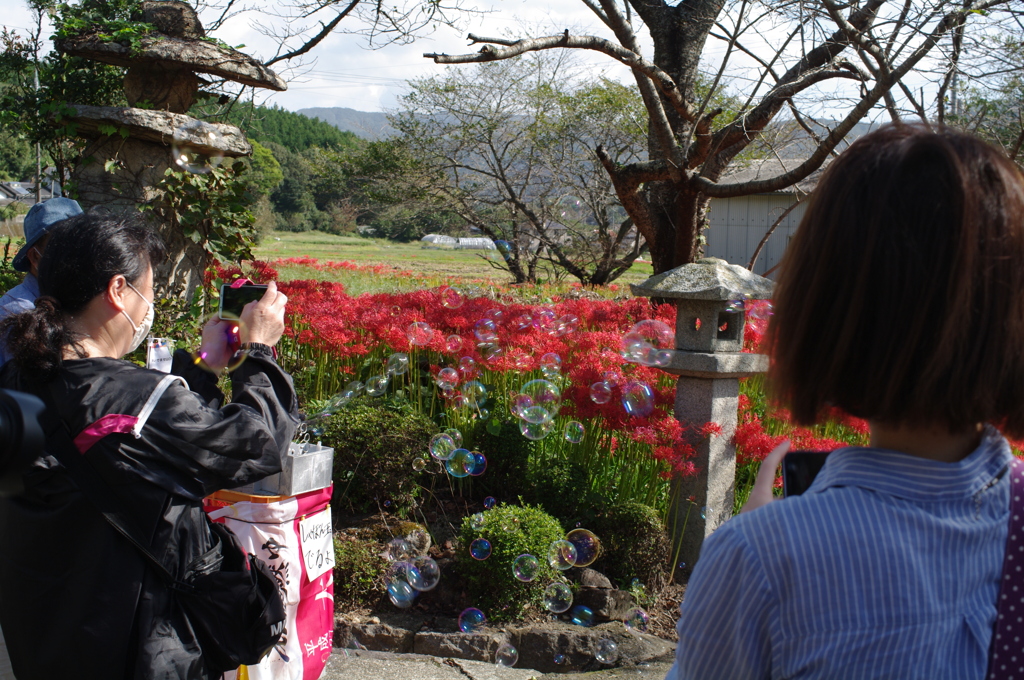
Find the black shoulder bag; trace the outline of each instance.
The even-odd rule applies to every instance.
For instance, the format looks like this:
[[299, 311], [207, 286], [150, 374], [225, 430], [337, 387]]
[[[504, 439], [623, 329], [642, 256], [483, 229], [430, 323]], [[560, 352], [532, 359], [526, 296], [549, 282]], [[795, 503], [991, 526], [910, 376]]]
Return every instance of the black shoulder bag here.
[[263, 561], [243, 549], [236, 535], [225, 525], [206, 520], [212, 537], [213, 548], [190, 564], [181, 579], [176, 579], [150, 551], [130, 517], [119, 505], [112, 490], [74, 444], [64, 421], [53, 435], [57, 445], [51, 452], [66, 468], [83, 493], [112, 527], [138, 549], [172, 592], [188, 618], [201, 648], [204, 662], [209, 671], [216, 674], [235, 669], [242, 665], [255, 665], [273, 649], [284, 631], [285, 610], [276, 579]]

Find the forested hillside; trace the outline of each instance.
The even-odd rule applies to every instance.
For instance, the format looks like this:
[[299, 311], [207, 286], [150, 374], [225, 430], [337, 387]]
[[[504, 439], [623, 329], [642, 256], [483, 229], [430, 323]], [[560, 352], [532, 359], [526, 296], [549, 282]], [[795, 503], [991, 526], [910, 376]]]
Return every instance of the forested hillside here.
[[260, 106], [242, 105], [231, 111], [225, 121], [242, 127], [250, 138], [263, 143], [271, 142], [282, 146], [293, 152], [301, 152], [313, 147], [336, 150], [359, 148], [363, 141], [354, 133], [340, 130], [329, 123], [275, 106], [270, 107]]

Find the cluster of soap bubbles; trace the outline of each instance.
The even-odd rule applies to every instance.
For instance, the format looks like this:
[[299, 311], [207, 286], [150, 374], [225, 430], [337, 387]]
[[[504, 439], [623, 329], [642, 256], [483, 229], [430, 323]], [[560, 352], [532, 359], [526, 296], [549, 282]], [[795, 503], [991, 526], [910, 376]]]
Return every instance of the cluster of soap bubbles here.
[[198, 120], [191, 120], [176, 128], [172, 136], [171, 153], [172, 162], [175, 169], [195, 174], [208, 174], [221, 165], [224, 158], [222, 150], [226, 143], [217, 125]]
[[674, 338], [674, 333], [668, 325], [660, 320], [649, 319], [638, 322], [622, 338], [622, 355], [624, 359], [630, 362], [648, 366], [664, 367], [669, 365], [673, 356]]
[[570, 313], [560, 316], [553, 310], [547, 307], [534, 310], [532, 315], [528, 313], [524, 313], [516, 317], [513, 321], [514, 326], [521, 331], [532, 328], [549, 335], [556, 337], [562, 337], [576, 331], [580, 325], [580, 319], [575, 315]]
[[411, 606], [420, 592], [430, 591], [438, 585], [441, 575], [440, 568], [434, 559], [421, 553], [429, 543], [426, 533], [423, 529], [415, 529], [406, 536], [393, 538], [386, 547], [383, 556], [388, 560], [389, 564], [386, 574], [386, 590], [390, 601], [398, 608], [407, 608]]
[[629, 416], [646, 417], [653, 412], [655, 405], [655, 397], [653, 389], [645, 382], [637, 380], [629, 380], [621, 384], [617, 375], [612, 372], [604, 372], [602, 380], [591, 384], [589, 391], [590, 399], [596, 404], [607, 404], [613, 399], [615, 387], [620, 387], [620, 395], [622, 406]]
[[547, 436], [554, 427], [554, 421], [561, 407], [562, 394], [558, 386], [549, 380], [538, 379], [526, 382], [511, 399], [510, 410], [520, 421], [520, 432], [527, 438], [533, 440], [540, 440]]
[[433, 459], [440, 462], [449, 475], [458, 478], [463, 478], [469, 476], [481, 476], [487, 469], [487, 460], [485, 455], [478, 451], [471, 451], [462, 447], [462, 435], [460, 431], [454, 428], [450, 428], [433, 436], [428, 445], [428, 452]]

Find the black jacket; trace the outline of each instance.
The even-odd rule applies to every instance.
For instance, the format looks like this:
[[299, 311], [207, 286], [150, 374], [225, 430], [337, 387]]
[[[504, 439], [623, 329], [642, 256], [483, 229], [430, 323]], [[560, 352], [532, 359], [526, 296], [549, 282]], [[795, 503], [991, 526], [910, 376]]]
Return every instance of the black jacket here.
[[[25, 462], [25, 492], [0, 500], [0, 617], [15, 676], [21, 680], [152, 678], [201, 679], [208, 678], [192, 629], [160, 579], [135, 548], [109, 526], [53, 456], [45, 455]], [[192, 391], [175, 382], [164, 394], [137, 439], [131, 433], [106, 435], [85, 454], [141, 528], [150, 535], [152, 552], [178, 577], [192, 560], [212, 547], [202, 508], [202, 498], [219, 489], [242, 485], [279, 471], [281, 453], [286, 450], [298, 422], [296, 398], [290, 377], [268, 356], [256, 350], [232, 374], [232, 403], [225, 405], [214, 376], [195, 367], [187, 353], [176, 352], [172, 372], [185, 377]], [[56, 381], [44, 385], [9, 362], [0, 371], [0, 386], [40, 396], [48, 408], [42, 419], [45, 432], [54, 432], [62, 418], [73, 436], [108, 414], [136, 415], [164, 375], [121, 360], [100, 358], [66, 361]], [[47, 447], [57, 445], [48, 436]]]

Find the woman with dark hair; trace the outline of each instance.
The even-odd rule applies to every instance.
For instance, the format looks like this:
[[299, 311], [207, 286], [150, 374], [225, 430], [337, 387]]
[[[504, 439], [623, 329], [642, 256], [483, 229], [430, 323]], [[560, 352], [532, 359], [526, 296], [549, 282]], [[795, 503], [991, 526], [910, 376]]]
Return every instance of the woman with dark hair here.
[[[232, 372], [233, 399], [227, 406], [215, 383], [232, 356], [226, 321], [212, 320], [204, 329], [199, 361], [181, 349], [175, 354], [171, 376], [121, 360], [145, 339], [153, 320], [153, 267], [163, 256], [163, 245], [154, 233], [133, 219], [87, 214], [72, 218], [53, 231], [40, 265], [40, 296], [34, 310], [6, 318], [0, 325], [13, 358], [0, 371], [0, 386], [36, 395], [47, 405], [42, 420], [48, 453], [61, 445], [88, 461], [150, 541], [151, 552], [177, 578], [214, 546], [201, 499], [219, 489], [241, 485], [277, 472], [297, 423], [296, 399], [290, 377], [275, 363], [272, 348], [283, 334], [286, 297], [271, 283], [264, 298], [247, 306], [241, 317], [244, 360]], [[206, 679], [209, 675], [192, 627], [160, 576], [133, 545], [117, 534], [53, 455], [20, 461], [24, 491], [0, 500], [0, 542], [7, 556], [0, 563], [0, 620], [18, 680], [142, 678]]]
[[767, 341], [773, 358], [769, 376], [770, 391], [799, 424], [809, 425], [833, 406], [870, 422], [870, 445], [833, 451], [807, 493], [772, 503], [771, 487], [785, 444], [763, 462], [751, 503], [706, 540], [682, 604], [676, 662], [668, 678], [805, 678], [982, 679], [989, 670], [1024, 679], [1024, 641], [997, 638], [997, 607], [1011, 588], [1002, 589], [1004, 558], [1011, 567], [1016, 549], [1009, 529], [1013, 454], [997, 427], [1014, 438], [1024, 434], [1024, 174], [1000, 152], [965, 133], [912, 126], [889, 126], [858, 139], [825, 172], [781, 266]]

